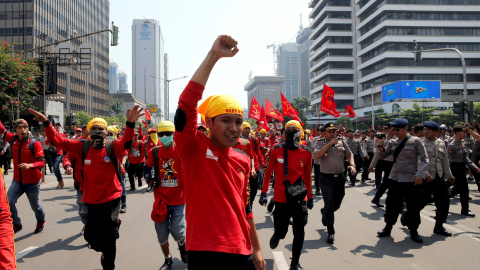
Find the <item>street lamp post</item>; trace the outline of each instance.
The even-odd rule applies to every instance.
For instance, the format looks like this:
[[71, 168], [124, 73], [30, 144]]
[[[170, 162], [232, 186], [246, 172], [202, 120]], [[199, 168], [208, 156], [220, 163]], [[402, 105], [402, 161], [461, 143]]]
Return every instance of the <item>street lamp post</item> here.
[[167, 108], [163, 115], [165, 115], [167, 120], [169, 120], [169, 84], [171, 81], [183, 79], [188, 77], [189, 76], [176, 77], [178, 78], [170, 79], [165, 79], [160, 77], [152, 76], [154, 75], [149, 75], [150, 77], [155, 78], [161, 80], [163, 80], [167, 82], [167, 100], [163, 102], [166, 102], [166, 108]]

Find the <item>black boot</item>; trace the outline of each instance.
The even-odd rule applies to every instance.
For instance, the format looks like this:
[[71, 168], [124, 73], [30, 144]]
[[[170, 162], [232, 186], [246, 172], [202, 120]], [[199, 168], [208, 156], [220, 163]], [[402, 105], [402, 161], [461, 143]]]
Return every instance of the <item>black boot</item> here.
[[447, 231], [443, 226], [443, 224], [436, 224], [433, 231], [435, 234], [444, 235], [442, 236], [451, 237], [452, 235], [452, 233]]
[[290, 268], [288, 269], [293, 270], [302, 270], [304, 269], [300, 266], [299, 262], [299, 258], [292, 258], [291, 265], [290, 263]]
[[411, 238], [414, 242], [419, 243], [423, 243], [423, 241], [422, 237], [418, 234], [417, 230], [410, 230]]
[[390, 236], [391, 232], [393, 226], [387, 224], [381, 231], [377, 232], [378, 237], [385, 237]]

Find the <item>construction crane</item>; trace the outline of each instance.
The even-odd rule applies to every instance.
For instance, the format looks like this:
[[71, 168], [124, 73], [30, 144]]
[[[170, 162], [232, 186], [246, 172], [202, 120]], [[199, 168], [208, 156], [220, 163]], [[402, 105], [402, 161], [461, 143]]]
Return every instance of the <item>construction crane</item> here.
[[276, 75], [276, 51], [277, 45], [273, 43], [269, 45], [267, 45], [267, 49], [273, 48], [273, 75]]

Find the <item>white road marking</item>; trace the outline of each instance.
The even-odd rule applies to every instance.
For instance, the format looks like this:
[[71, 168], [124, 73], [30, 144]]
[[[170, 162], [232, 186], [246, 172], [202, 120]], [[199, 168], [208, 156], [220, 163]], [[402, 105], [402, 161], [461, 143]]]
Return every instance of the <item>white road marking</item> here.
[[273, 254], [274, 260], [278, 270], [288, 270], [289, 268], [288, 264], [287, 263], [283, 254], [283, 252], [279, 251], [274, 251], [272, 252]]
[[16, 260], [18, 260], [25, 256], [33, 251], [39, 247], [32, 246], [16, 254]]

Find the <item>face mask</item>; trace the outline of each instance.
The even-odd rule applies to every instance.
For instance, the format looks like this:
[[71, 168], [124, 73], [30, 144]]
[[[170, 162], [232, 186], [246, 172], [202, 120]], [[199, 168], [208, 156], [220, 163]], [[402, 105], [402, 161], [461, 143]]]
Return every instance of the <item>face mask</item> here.
[[107, 136], [106, 138], [110, 140], [114, 140], [114, 136]]
[[105, 132], [101, 130], [93, 130], [89, 132], [90, 142], [91, 147], [95, 149], [100, 149], [104, 147], [105, 147], [106, 139], [106, 132]]
[[286, 137], [285, 143], [288, 149], [293, 150], [295, 150], [299, 148], [300, 146], [300, 139], [302, 132], [299, 130], [285, 130], [285, 139]]
[[171, 136], [166, 136], [160, 137], [160, 141], [162, 144], [163, 145], [168, 146], [172, 144], [173, 140], [173, 135]]
[[151, 140], [155, 143], [156, 146], [158, 143], [158, 137], [157, 133], [151, 133], [150, 136]]

